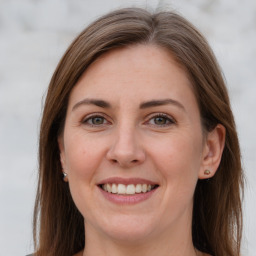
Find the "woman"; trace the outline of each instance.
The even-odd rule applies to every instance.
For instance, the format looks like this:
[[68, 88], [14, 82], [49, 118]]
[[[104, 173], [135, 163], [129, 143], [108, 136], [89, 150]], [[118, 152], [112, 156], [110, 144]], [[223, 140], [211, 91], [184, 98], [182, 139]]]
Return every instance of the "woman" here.
[[142, 9], [131, 8], [114, 11], [94, 22], [80, 34], [70, 46], [60, 62], [50, 82], [41, 125], [39, 152], [39, 181], [34, 216], [34, 236], [36, 255], [87, 255], [153, 255], [207, 256], [240, 255], [242, 219], [240, 194], [243, 188], [243, 180], [238, 139], [227, 92], [220, 70], [213, 54], [204, 38], [188, 21], [173, 12], [163, 12], [152, 14]]

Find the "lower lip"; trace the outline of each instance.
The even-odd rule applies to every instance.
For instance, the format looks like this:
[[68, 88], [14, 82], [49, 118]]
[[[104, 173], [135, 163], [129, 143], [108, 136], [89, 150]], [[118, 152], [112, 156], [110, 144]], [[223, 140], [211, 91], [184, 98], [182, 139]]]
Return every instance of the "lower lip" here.
[[107, 192], [100, 188], [99, 188], [105, 198], [110, 201], [117, 204], [136, 204], [144, 201], [150, 198], [155, 192], [158, 188], [158, 187], [146, 193], [141, 193], [130, 195], [123, 195], [111, 193]]

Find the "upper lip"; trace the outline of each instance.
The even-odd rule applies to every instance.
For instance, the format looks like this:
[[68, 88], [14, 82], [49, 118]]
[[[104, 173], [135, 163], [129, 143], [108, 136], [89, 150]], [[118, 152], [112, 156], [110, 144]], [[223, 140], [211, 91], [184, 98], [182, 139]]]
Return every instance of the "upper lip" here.
[[138, 184], [157, 185], [159, 185], [155, 182], [147, 179], [141, 178], [127, 178], [115, 177], [111, 177], [106, 179], [105, 179], [99, 182], [98, 185], [107, 184], [122, 184], [126, 185], [131, 184], [137, 185]]

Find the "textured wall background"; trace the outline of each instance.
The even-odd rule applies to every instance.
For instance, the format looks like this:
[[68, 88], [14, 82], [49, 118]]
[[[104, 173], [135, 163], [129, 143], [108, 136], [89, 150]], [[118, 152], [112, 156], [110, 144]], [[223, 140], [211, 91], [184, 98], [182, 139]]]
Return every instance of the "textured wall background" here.
[[0, 255], [24, 255], [32, 251], [32, 228], [31, 223], [37, 173], [37, 151], [39, 123], [42, 106], [42, 98], [45, 92], [51, 76], [58, 61], [74, 37], [91, 21], [100, 15], [112, 9], [134, 5], [154, 9], [158, 6], [167, 7], [174, 9], [181, 13], [191, 21], [205, 34], [214, 50], [225, 74], [237, 123], [243, 156], [243, 162], [247, 180], [244, 208], [245, 212], [245, 224], [243, 250], [244, 255], [255, 256], [256, 214], [255, 198], [256, 194], [256, 137], [255, 133], [256, 121], [256, 87], [255, 83], [256, 63], [256, 0], [175, 0], [157, 1], [105, 0], [0, 0], [0, 208]]

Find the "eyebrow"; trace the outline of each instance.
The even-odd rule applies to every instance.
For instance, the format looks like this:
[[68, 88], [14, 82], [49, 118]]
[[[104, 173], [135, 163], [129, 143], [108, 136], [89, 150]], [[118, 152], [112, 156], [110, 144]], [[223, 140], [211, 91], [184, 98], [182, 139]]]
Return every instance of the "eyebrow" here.
[[79, 106], [84, 105], [94, 105], [98, 106], [102, 108], [111, 108], [111, 105], [107, 102], [103, 100], [97, 99], [84, 99], [78, 102], [73, 106], [72, 111], [73, 111], [79, 107]]
[[160, 100], [153, 100], [141, 103], [140, 105], [140, 109], [144, 109], [147, 108], [160, 106], [165, 105], [170, 105], [168, 104], [174, 105], [180, 108], [185, 111], [185, 107], [179, 102], [175, 100], [171, 99], [164, 99]]
[[[139, 107], [140, 109], [144, 109], [154, 107], [165, 105], [170, 105], [168, 104], [174, 105], [180, 108], [185, 111], [185, 107], [179, 102], [175, 100], [171, 99], [162, 99], [160, 100], [152, 100], [141, 103]], [[86, 98], [78, 102], [73, 106], [72, 111], [73, 111], [82, 105], [95, 105], [102, 108], [111, 108], [111, 104], [106, 101], [99, 99], [90, 99]]]

